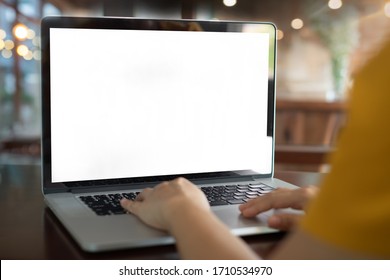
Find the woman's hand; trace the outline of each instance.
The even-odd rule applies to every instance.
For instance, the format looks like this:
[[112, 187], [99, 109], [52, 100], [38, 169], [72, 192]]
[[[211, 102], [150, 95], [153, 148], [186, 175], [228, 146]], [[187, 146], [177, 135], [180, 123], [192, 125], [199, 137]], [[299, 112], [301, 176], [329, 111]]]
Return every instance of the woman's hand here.
[[191, 208], [191, 211], [204, 210], [209, 210], [209, 204], [205, 196], [201, 190], [189, 181], [183, 178], [177, 178], [177, 179], [167, 182], [162, 183], [153, 188], [148, 188], [146, 189], [138, 195], [135, 201], [131, 201], [126, 199], [122, 199], [121, 202], [122, 207], [129, 212], [139, 217], [142, 221], [151, 226], [160, 229], [170, 231], [171, 226], [177, 216], [187, 212], [183, 210]]
[[[295, 189], [280, 188], [272, 192], [249, 201], [239, 207], [241, 212], [244, 217], [253, 217], [262, 212], [272, 209], [292, 208], [299, 210], [304, 210], [309, 201], [315, 197], [318, 191], [318, 187], [312, 186]], [[267, 224], [271, 227], [282, 230], [289, 230], [297, 224], [302, 215], [298, 214], [284, 213], [277, 213], [270, 217]]]

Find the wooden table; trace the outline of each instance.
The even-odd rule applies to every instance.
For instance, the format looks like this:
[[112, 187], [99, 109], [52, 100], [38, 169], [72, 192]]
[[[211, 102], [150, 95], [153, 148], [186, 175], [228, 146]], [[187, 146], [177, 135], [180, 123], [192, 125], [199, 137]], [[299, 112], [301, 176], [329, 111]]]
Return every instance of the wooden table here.
[[[41, 169], [39, 165], [0, 165], [0, 259], [7, 259], [178, 259], [179, 256], [174, 245], [164, 246], [99, 253], [87, 253], [82, 251], [50, 210], [45, 206], [40, 187], [40, 177]], [[285, 233], [273, 233], [275, 234], [251, 236], [243, 238], [255, 252], [264, 257], [283, 237]], [[293, 172], [276, 172], [275, 177], [279, 178], [297, 185], [317, 184], [321, 178], [321, 174], [315, 173]]]

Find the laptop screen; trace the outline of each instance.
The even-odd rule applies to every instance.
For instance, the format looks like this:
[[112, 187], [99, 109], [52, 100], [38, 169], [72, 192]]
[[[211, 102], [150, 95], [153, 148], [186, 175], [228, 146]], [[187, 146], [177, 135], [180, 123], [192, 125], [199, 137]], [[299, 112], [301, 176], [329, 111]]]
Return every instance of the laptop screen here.
[[184, 174], [192, 174], [250, 170], [259, 174], [268, 174], [272, 173], [273, 147], [272, 133], [269, 126], [269, 80], [274, 78], [272, 43], [273, 38], [269, 31], [261, 32], [263, 25], [249, 24], [220, 31], [206, 30], [199, 23], [194, 30], [167, 30], [84, 27], [49, 27], [50, 63], [50, 141], [51, 183], [107, 179], [130, 178]]

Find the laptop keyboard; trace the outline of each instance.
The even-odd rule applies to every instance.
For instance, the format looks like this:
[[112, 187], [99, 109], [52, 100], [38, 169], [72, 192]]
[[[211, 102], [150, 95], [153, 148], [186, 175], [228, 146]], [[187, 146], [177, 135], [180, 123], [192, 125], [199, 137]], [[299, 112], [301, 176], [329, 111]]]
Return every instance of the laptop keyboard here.
[[274, 188], [264, 184], [247, 184], [243, 185], [229, 185], [206, 187], [202, 187], [201, 190], [205, 193], [208, 200], [211, 206], [227, 205], [232, 204], [243, 204], [249, 200], [265, 194], [271, 192]]
[[[275, 188], [264, 184], [258, 183], [259, 184], [231, 185], [225, 185], [204, 187], [200, 187], [206, 196], [211, 206], [217, 206], [233, 204], [243, 204], [249, 200], [270, 192]], [[121, 206], [119, 202], [123, 197], [133, 201], [140, 192], [131, 192], [129, 193], [103, 194], [98, 195], [84, 196], [79, 197], [85, 204], [99, 216], [122, 214], [127, 213]]]
[[134, 200], [139, 193], [140, 192], [133, 192], [129, 193], [106, 194], [86, 196], [79, 196], [80, 200], [82, 201], [92, 210], [98, 215], [100, 216], [120, 214], [125, 214], [126, 212], [119, 203], [122, 198], [126, 198], [130, 200]]

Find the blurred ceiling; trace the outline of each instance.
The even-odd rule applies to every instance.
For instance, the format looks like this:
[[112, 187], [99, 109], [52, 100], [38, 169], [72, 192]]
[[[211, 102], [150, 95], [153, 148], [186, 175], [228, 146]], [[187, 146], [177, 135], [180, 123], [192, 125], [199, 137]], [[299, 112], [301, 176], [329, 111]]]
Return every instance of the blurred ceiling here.
[[[223, 4], [223, 0], [139, 0], [46, 0], [59, 8], [68, 7], [87, 9], [103, 4], [120, 5], [131, 3], [134, 5], [143, 5], [154, 6], [163, 9], [168, 9], [177, 6], [188, 6], [205, 5], [216, 11], [220, 11], [250, 17], [266, 16], [268, 15], [284, 13], [285, 11], [290, 12], [297, 12], [305, 6], [310, 6], [320, 8], [323, 6], [327, 6], [328, 0], [246, 0], [235, 0], [238, 2], [232, 7], [227, 7]], [[343, 3], [348, 5], [352, 4], [362, 10], [370, 9], [376, 6], [382, 6], [389, 1], [383, 0], [343, 0]]]
[[[232, 7], [228, 7], [223, 4], [223, 0], [126, 0], [45, 0], [50, 2], [60, 9], [68, 11], [74, 9], [90, 10], [100, 8], [101, 12], [107, 11], [107, 7], [113, 8], [117, 7], [122, 16], [133, 16], [134, 7], [145, 7], [155, 10], [160, 10], [163, 14], [168, 10], [180, 8], [187, 11], [192, 9], [192, 15], [196, 14], [200, 7], [204, 10], [208, 10], [208, 15], [222, 19], [253, 20], [272, 21], [279, 20], [278, 24], [283, 25], [290, 22], [292, 17], [299, 17], [303, 18], [308, 14], [317, 12], [328, 8], [328, 0], [235, 0], [238, 2]], [[365, 15], [383, 9], [384, 4], [390, 0], [343, 0], [343, 6], [355, 6], [361, 14]]]

